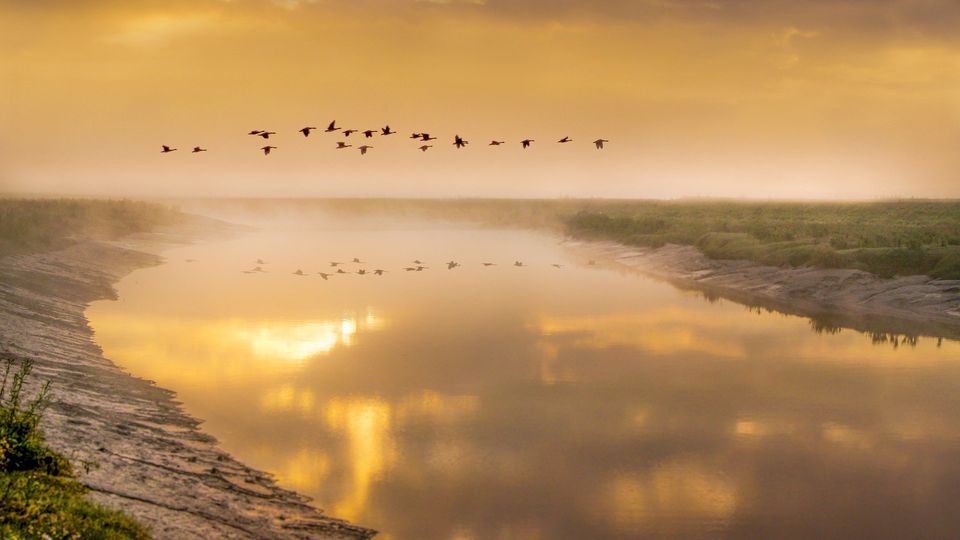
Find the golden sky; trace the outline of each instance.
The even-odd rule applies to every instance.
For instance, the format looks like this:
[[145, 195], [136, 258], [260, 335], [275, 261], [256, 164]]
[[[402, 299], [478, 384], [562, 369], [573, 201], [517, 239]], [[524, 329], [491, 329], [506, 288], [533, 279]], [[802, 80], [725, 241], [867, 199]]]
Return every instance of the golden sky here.
[[[0, 192], [133, 195], [326, 196], [601, 196], [624, 197], [739, 196], [762, 198], [865, 198], [903, 196], [960, 197], [960, 3], [955, 0], [190, 0], [0, 0]], [[307, 140], [295, 131], [305, 125], [322, 126], [334, 118], [343, 126], [364, 129], [390, 124], [400, 134], [373, 140], [370, 154], [332, 149], [343, 136], [315, 133]], [[251, 128], [276, 131], [274, 155], [259, 154], [263, 140], [245, 135]], [[428, 131], [441, 138], [424, 154], [407, 138], [412, 131]], [[449, 143], [456, 132], [472, 142], [457, 152]], [[588, 142], [600, 137], [613, 141], [600, 153]], [[181, 148], [176, 154], [160, 155], [161, 143]], [[520, 150], [519, 139], [536, 139], [530, 150]], [[493, 138], [509, 141], [503, 148], [485, 146]], [[194, 144], [210, 149], [206, 154], [189, 155]], [[554, 142], [565, 135], [575, 140], [566, 146]]]

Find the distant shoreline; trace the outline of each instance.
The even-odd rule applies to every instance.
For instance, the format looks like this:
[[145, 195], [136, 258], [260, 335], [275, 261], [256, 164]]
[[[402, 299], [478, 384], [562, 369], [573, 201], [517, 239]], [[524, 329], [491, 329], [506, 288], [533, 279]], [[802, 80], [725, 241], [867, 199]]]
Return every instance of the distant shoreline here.
[[694, 247], [671, 244], [658, 248], [634, 247], [611, 241], [569, 240], [568, 244], [584, 259], [590, 259], [608, 267], [645, 274], [671, 283], [681, 288], [697, 290], [751, 306], [758, 306], [809, 318], [820, 328], [848, 328], [867, 333], [939, 337], [960, 340], [960, 280], [946, 280], [920, 276], [884, 278], [860, 270], [778, 267], [760, 265], [749, 261], [711, 259]]
[[122, 511], [150, 528], [151, 537], [172, 539], [241, 538], [301, 539], [308, 538], [366, 539], [376, 532], [325, 515], [300, 495], [277, 486], [271, 475], [246, 466], [218, 448], [216, 440], [201, 431], [200, 421], [185, 414], [173, 393], [123, 371], [103, 355], [84, 316], [87, 305], [92, 301], [116, 297], [112, 285], [133, 270], [163, 263], [159, 253], [167, 248], [226, 233], [224, 225], [212, 226], [215, 221], [191, 217], [183, 223], [158, 228], [155, 232], [130, 234], [111, 241], [81, 240], [61, 249], [0, 255], [0, 345], [13, 354], [34, 360], [36, 384], [46, 379], [53, 382], [53, 400], [41, 426], [48, 442], [77, 465], [80, 481], [90, 489], [92, 500]]

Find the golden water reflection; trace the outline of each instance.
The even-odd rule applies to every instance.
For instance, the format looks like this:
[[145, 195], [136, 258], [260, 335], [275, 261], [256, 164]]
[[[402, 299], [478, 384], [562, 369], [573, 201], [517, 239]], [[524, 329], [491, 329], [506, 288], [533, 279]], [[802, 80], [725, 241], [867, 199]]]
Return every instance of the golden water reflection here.
[[[728, 301], [710, 302], [650, 280], [577, 265], [563, 247], [538, 235], [508, 231], [364, 232], [257, 233], [234, 242], [178, 249], [169, 264], [137, 272], [120, 284], [120, 301], [94, 304], [87, 314], [106, 355], [133, 373], [177, 391], [179, 399], [232, 454], [276, 475], [281, 484], [313, 496], [327, 512], [382, 530], [382, 538], [578, 538], [821, 537], [838, 530], [865, 537], [910, 536], [922, 521], [930, 537], [960, 526], [960, 514], [948, 512], [953, 486], [960, 484], [960, 441], [960, 351], [957, 342], [920, 338], [906, 347], [877, 346], [869, 336], [850, 331], [817, 334], [805, 318], [754, 312]], [[483, 270], [479, 264], [421, 275], [389, 273], [377, 278], [350, 276], [330, 280], [292, 276], [285, 266], [321, 269], [356, 252], [387, 268], [403, 265], [411, 253], [428, 260], [466, 259], [464, 244], [478, 260], [495, 259], [506, 247], [523, 253], [530, 268]], [[253, 276], [237, 271], [253, 254], [272, 262], [271, 273]], [[562, 272], [550, 266], [555, 260], [567, 263]]]

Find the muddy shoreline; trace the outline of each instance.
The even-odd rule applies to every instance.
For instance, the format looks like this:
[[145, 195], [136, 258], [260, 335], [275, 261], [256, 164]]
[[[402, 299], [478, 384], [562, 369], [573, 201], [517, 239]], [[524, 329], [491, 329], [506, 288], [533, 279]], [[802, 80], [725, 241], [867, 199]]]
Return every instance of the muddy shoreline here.
[[122, 510], [149, 527], [153, 537], [176, 539], [245, 538], [371, 538], [376, 532], [325, 515], [302, 496], [277, 486], [269, 474], [248, 467], [218, 448], [216, 441], [200, 429], [200, 422], [184, 413], [173, 392], [126, 373], [102, 355], [83, 312], [91, 301], [115, 298], [114, 283], [133, 270], [163, 263], [160, 253], [167, 248], [231, 232], [227, 226], [199, 218], [153, 233], [132, 235], [113, 242], [83, 242], [52, 252], [12, 255], [0, 258], [0, 349], [35, 362], [33, 386], [44, 380], [53, 381], [53, 400], [41, 424], [49, 444], [73, 462], [80, 481], [91, 489], [91, 498], [107, 506]]
[[656, 249], [627, 246], [613, 241], [589, 241], [571, 240], [566, 243], [584, 260], [595, 260], [597, 264], [624, 271], [642, 273], [682, 288], [700, 291], [709, 297], [720, 297], [743, 304], [810, 318], [813, 328], [825, 330], [844, 328], [877, 335], [929, 336], [939, 338], [960, 339], [960, 280], [943, 280], [920, 276], [882, 278], [863, 271], [848, 269], [787, 268], [763, 266], [747, 261], [710, 259], [691, 246], [669, 245]]

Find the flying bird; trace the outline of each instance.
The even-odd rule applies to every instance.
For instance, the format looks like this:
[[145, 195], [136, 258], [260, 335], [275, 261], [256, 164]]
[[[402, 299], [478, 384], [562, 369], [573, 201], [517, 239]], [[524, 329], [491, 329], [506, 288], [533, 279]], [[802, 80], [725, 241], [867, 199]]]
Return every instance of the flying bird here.
[[501, 141], [493, 140], [489, 143], [489, 146], [497, 146], [501, 145], [505, 143], [505, 141]]
[[421, 133], [412, 133], [411, 137], [409, 138], [414, 139], [419, 139], [423, 136], [422, 135]]
[[386, 127], [381, 128], [381, 131], [382, 135], [386, 136], [387, 135], [391, 135], [396, 133], [395, 131], [391, 131], [391, 129], [389, 125], [385, 126]]
[[266, 264], [266, 262], [265, 261], [261, 259], [258, 259], [254, 262], [259, 265]]
[[359, 264], [363, 264], [363, 260], [362, 262], [359, 258], [356, 257], [352, 259], [352, 262], [355, 263]]
[[572, 140], [570, 137], [566, 136], [565, 137], [559, 140], [558, 143], [565, 143], [572, 142]]
[[261, 130], [253, 130], [249, 132], [248, 135], [258, 135], [264, 131]]
[[264, 271], [260, 266], [256, 266], [255, 268], [250, 271], [252, 272], [264, 272]]
[[299, 132], [300, 132], [305, 136], [303, 137], [308, 137], [310, 134], [311, 130], [315, 130], [318, 128], [314, 127], [305, 127], [299, 130]]
[[431, 137], [429, 133], [422, 133], [421, 135], [421, 139], [425, 142], [433, 141], [438, 139], [435, 137]]
[[482, 263], [484, 267], [487, 267], [496, 265], [495, 263], [489, 262], [484, 262]]
[[330, 262], [330, 266], [332, 267], [336, 267], [345, 263], [341, 262]]
[[335, 120], [331, 122], [330, 122], [326, 129], [325, 128], [325, 132], [333, 132], [339, 130], [340, 128], [335, 126]]
[[208, 150], [197, 146], [195, 147], [194, 147], [191, 153], [194, 153], [205, 152]]
[[419, 147], [419, 150], [425, 152], [430, 148], [432, 148], [432, 145], [423, 145]]
[[515, 261], [513, 266], [520, 267], [525, 266], [523, 265], [525, 264], [520, 261]]
[[529, 147], [534, 140], [530, 139], [526, 139], [522, 141], [521, 140], [522, 148], [524, 148], [525, 149]]
[[336, 149], [342, 149], [352, 147], [352, 145], [348, 145], [344, 142], [337, 142], [337, 146]]
[[368, 272], [364, 269], [359, 269], [356, 273], [359, 275], [366, 275], [367, 273]]
[[361, 133], [366, 137], [364, 138], [372, 138], [376, 132], [376, 130], [366, 130]]
[[318, 275], [324, 280], [328, 280], [328, 279], [332, 274], [321, 272], [319, 272]]
[[387, 271], [381, 269], [377, 269], [372, 272], [376, 275], [381, 276]]
[[353, 133], [357, 132], [357, 130], [355, 129], [346, 129], [348, 130], [343, 130], [343, 132], [344, 136], [348, 137]]
[[449, 270], [451, 270], [459, 266], [460, 266], [460, 264], [454, 261], [449, 261], [447, 264], [448, 271]]
[[458, 135], [456, 135], [455, 138], [454, 143], [453, 143], [458, 149], [463, 147], [469, 143], [463, 139]]
[[365, 155], [366, 154], [368, 149], [372, 149], [374, 147], [367, 145], [363, 145], [357, 148], [361, 151], [361, 155]]
[[162, 148], [161, 153], [167, 153], [175, 151], [177, 151], [177, 148], [173, 148], [171, 147], [166, 145], [162, 145]]
[[601, 150], [604, 148], [604, 143], [606, 143], [610, 141], [601, 138], [594, 141], [594, 143], [596, 147], [596, 149]]
[[414, 267], [405, 267], [404, 270], [409, 272], [418, 270]]
[[298, 269], [294, 272], [293, 273], [294, 275], [303, 276], [305, 275], [301, 269]]
[[419, 265], [425, 264], [422, 261], [418, 260], [413, 260], [412, 263]]
[[265, 139], [269, 139], [270, 135], [273, 135], [277, 133], [268, 131], [263, 131], [258, 134], [258, 135], [263, 138]]
[[336, 273], [341, 274], [345, 274], [348, 272], [345, 272], [342, 268], [338, 268]]
[[552, 266], [559, 269], [562, 268], [562, 265], [554, 263], [553, 265], [552, 263]]
[[268, 155], [272, 152], [270, 151], [277, 148], [277, 147], [268, 145], [261, 148], [261, 149], [264, 153], [264, 155]]

